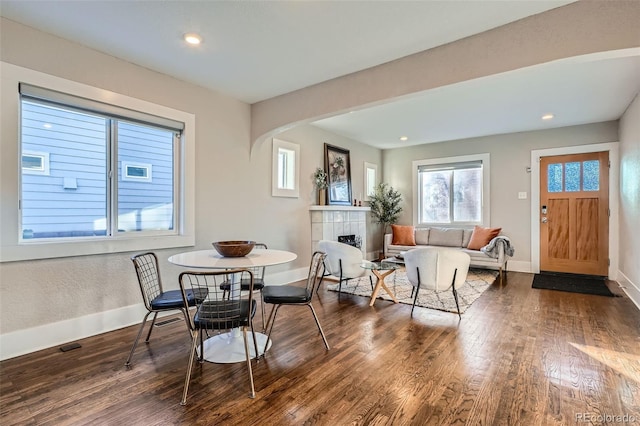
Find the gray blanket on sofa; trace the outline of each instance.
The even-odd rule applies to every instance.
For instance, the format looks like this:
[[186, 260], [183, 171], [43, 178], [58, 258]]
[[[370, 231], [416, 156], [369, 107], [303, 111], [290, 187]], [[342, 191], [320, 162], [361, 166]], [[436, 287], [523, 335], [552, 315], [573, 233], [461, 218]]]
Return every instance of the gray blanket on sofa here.
[[480, 251], [493, 258], [499, 258], [499, 245], [503, 245], [505, 255], [512, 257], [515, 250], [511, 243], [509, 238], [505, 236], [497, 236], [491, 240], [488, 244], [480, 249]]

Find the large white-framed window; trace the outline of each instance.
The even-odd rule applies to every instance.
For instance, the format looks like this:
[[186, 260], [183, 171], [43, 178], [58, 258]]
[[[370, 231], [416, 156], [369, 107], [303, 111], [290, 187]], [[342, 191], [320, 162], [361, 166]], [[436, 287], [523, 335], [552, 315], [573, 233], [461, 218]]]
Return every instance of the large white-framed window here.
[[4, 182], [15, 182], [16, 192], [4, 192], [1, 212], [3, 219], [1, 227], [0, 262], [10, 261], [190, 246], [195, 245], [194, 218], [195, 115], [9, 64], [0, 62], [3, 78], [0, 89], [6, 93], [12, 91], [17, 95], [2, 97], [3, 124], [0, 130], [4, 141], [15, 140], [16, 144], [2, 144], [0, 176]]
[[[127, 232], [177, 235], [180, 207], [180, 199], [177, 184], [180, 180], [180, 146], [184, 123], [131, 111], [39, 87], [21, 83], [19, 87], [21, 108], [20, 123], [20, 142], [24, 164], [24, 154], [38, 149], [50, 152], [48, 174], [39, 176], [23, 172], [21, 178], [21, 240], [61, 238], [72, 239], [87, 237], [99, 237], [112, 238]], [[76, 185], [72, 193], [60, 184], [61, 177], [75, 177]], [[154, 164], [158, 175], [152, 182], [151, 171]], [[140, 163], [141, 159], [152, 163]]]
[[435, 226], [464, 227], [472, 225], [481, 225], [488, 226], [490, 222], [489, 198], [490, 194], [490, 154], [478, 154], [474, 155], [419, 160], [413, 161], [414, 215], [414, 225], [419, 226]]

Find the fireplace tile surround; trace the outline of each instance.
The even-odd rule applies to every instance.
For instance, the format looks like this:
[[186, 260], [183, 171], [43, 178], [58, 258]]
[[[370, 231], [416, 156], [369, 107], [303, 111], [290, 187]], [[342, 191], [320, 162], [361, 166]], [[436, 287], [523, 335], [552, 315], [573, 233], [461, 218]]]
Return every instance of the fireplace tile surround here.
[[367, 256], [367, 213], [371, 209], [367, 207], [338, 206], [310, 206], [311, 228], [312, 252], [318, 250], [318, 241], [325, 240], [338, 241], [338, 236], [353, 234], [361, 238], [361, 250], [365, 259]]

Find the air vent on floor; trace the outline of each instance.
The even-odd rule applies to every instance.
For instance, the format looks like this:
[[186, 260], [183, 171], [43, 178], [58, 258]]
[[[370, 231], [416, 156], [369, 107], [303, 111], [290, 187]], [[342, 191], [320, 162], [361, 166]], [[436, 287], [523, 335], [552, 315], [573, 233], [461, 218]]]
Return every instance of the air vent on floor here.
[[180, 321], [180, 318], [173, 318], [158, 322], [154, 325], [157, 327], [160, 327], [165, 326], [174, 322], [179, 321]]

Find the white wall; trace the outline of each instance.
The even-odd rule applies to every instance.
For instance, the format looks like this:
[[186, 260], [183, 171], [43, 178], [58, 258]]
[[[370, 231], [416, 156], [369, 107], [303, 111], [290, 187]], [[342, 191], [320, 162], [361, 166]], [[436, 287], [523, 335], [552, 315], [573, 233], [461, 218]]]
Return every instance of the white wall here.
[[[290, 264], [269, 268], [266, 274], [279, 283], [306, 275], [310, 258], [310, 220], [308, 207], [316, 201], [312, 189], [311, 174], [317, 165], [323, 165], [323, 142], [328, 141], [351, 150], [354, 178], [362, 180], [362, 161], [380, 162], [380, 151], [349, 140], [329, 140], [329, 135], [312, 129], [300, 129], [282, 138], [301, 143], [301, 198], [279, 198], [271, 196], [271, 143], [264, 143], [250, 150], [250, 105], [229, 97], [132, 64], [2, 18], [0, 22], [0, 60], [12, 64], [190, 113], [196, 116], [195, 216], [196, 246], [157, 251], [165, 288], [178, 288], [177, 277], [181, 270], [165, 261], [172, 254], [186, 250], [211, 248], [211, 241], [229, 239], [252, 239], [267, 243], [270, 247], [292, 251], [298, 254], [298, 259]], [[142, 319], [139, 290], [129, 253], [120, 253], [0, 263], [0, 358], [5, 358], [134, 323]], [[17, 170], [17, 155], [16, 122], [1, 114], [0, 133], [0, 168]], [[15, 196], [19, 178], [2, 172], [0, 184], [0, 199]]]
[[424, 51], [262, 101], [252, 105], [252, 141], [259, 141], [277, 129], [296, 123], [328, 117], [339, 112], [343, 113], [419, 92], [562, 59], [638, 46], [638, 23], [640, 19], [640, 8], [637, 1], [579, 1], [522, 19], [502, 26]]
[[619, 249], [620, 257], [619, 268], [624, 280], [631, 286], [630, 290], [634, 290], [636, 304], [640, 307], [640, 238], [637, 233], [640, 228], [640, 95], [636, 95], [635, 99], [628, 108], [620, 120], [620, 201], [619, 224], [620, 228]]
[[[510, 263], [510, 269], [529, 271], [531, 259], [531, 221], [530, 202], [531, 174], [526, 170], [530, 165], [530, 150], [610, 142], [616, 142], [618, 137], [618, 123], [614, 121], [601, 123], [537, 131], [483, 137], [383, 151], [383, 179], [403, 194], [405, 208], [399, 223], [412, 224], [413, 195], [411, 177], [412, 161], [426, 159], [485, 153], [490, 153], [491, 171], [491, 201], [490, 205], [491, 227], [503, 227], [503, 232], [510, 237], [515, 248], [515, 254]], [[518, 199], [518, 192], [526, 192], [528, 197], [524, 200]]]
[[[311, 176], [316, 167], [324, 167], [324, 142], [350, 151], [351, 160], [350, 165], [351, 173], [352, 199], [362, 200], [364, 192], [364, 162], [376, 164], [381, 168], [382, 160], [382, 152], [378, 149], [332, 133], [320, 128], [310, 125], [302, 125], [277, 135], [281, 139], [298, 143], [307, 151], [303, 159], [302, 167], [303, 173], [300, 178], [303, 183], [303, 190], [307, 190], [301, 195], [308, 198], [307, 204], [316, 204], [316, 193], [313, 186], [307, 184], [312, 182]], [[366, 251], [372, 256], [379, 250], [382, 241], [381, 226], [371, 222], [371, 216], [368, 215], [369, 220], [367, 224], [367, 244]]]

